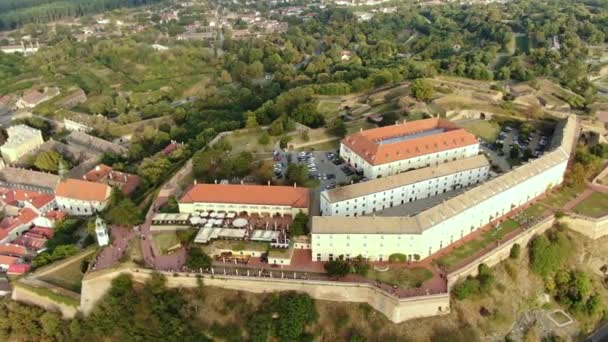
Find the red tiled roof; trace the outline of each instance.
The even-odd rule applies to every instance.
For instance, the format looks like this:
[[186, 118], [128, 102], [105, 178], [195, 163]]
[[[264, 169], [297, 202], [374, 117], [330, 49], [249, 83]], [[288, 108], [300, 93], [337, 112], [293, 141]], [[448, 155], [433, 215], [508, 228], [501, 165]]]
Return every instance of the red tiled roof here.
[[62, 211], [56, 210], [54, 211], [50, 211], [44, 214], [44, 217], [46, 217], [50, 219], [59, 220], [60, 220], [66, 217], [67, 215], [68, 214]]
[[0, 265], [10, 265], [8, 266], [15, 264], [19, 261], [19, 258], [13, 257], [8, 256], [0, 255]]
[[105, 184], [75, 179], [68, 179], [59, 183], [55, 191], [57, 196], [86, 201], [93, 201], [104, 202], [110, 195], [110, 188]]
[[[479, 143], [475, 136], [463, 129], [459, 128], [447, 120], [436, 118], [420, 120], [372, 129], [350, 135], [341, 140], [343, 144], [369, 163], [373, 165], [378, 165], [419, 156], [471, 145]], [[434, 129], [444, 129], [444, 131], [433, 134], [390, 143], [378, 144], [382, 140], [424, 132]]]
[[123, 193], [128, 194], [132, 193], [140, 184], [140, 180], [139, 176], [114, 170], [109, 166], [104, 164], [100, 164], [85, 174], [84, 178], [89, 181], [93, 182], [104, 183], [112, 186], [114, 184], [120, 184], [120, 187]]
[[33, 228], [29, 231], [29, 232], [42, 236], [43, 236], [49, 239], [53, 237], [54, 233], [54, 230], [51, 228], [41, 227], [37, 226]]
[[49, 203], [54, 199], [53, 195], [32, 191], [27, 191], [19, 189], [0, 188], [0, 200], [7, 204], [14, 204], [18, 202], [28, 202], [32, 204], [35, 208], [40, 208]]
[[35, 234], [28, 231], [23, 235], [17, 238], [13, 243], [16, 244], [21, 245], [29, 249], [38, 250], [45, 246], [48, 239], [40, 235]]
[[198, 202], [209, 203], [253, 204], [260, 205], [278, 205], [291, 206], [297, 208], [308, 208], [309, 198], [309, 189], [302, 187], [280, 186], [254, 185], [239, 185], [217, 184], [198, 184], [190, 188], [180, 200], [181, 203], [194, 203]]
[[26, 102], [30, 103], [31, 104], [36, 104], [42, 100], [45, 96], [44, 93], [34, 89], [35, 90], [31, 90], [24, 93], [22, 99]]
[[20, 275], [26, 273], [31, 268], [31, 264], [13, 264], [11, 265], [10, 265], [7, 271], [7, 274], [14, 275]]
[[12, 244], [8, 244], [6, 245], [0, 245], [0, 255], [4, 255], [18, 257], [22, 257], [26, 255], [27, 255], [27, 249], [23, 246]]
[[24, 224], [27, 224], [34, 220], [38, 215], [33, 210], [28, 208], [23, 208], [19, 215], [15, 217], [8, 217], [3, 219], [0, 223], [0, 240], [3, 239], [10, 234], [11, 231], [20, 226]]

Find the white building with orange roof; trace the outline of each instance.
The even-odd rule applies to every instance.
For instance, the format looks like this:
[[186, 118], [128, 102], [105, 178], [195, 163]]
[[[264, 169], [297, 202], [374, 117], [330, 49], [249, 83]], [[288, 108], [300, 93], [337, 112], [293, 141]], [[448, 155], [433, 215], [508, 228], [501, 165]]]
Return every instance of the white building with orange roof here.
[[388, 176], [414, 169], [436, 165], [460, 159], [473, 157], [479, 153], [480, 145], [476, 137], [470, 133], [447, 120], [436, 118], [431, 118], [362, 131], [348, 136], [341, 141], [340, 150], [341, 157], [358, 170], [362, 170], [364, 175], [370, 179]]
[[277, 215], [281, 216], [288, 215], [295, 216], [298, 212], [308, 213], [309, 205], [309, 190], [303, 187], [258, 185], [204, 184], [194, 184], [182, 197], [178, 202], [180, 213], [192, 213], [196, 211], [234, 212], [236, 213]]
[[105, 209], [109, 201], [111, 193], [111, 187], [105, 184], [76, 179], [68, 179], [59, 183], [55, 190], [57, 204], [59, 209], [71, 215], [80, 216], [90, 216]]

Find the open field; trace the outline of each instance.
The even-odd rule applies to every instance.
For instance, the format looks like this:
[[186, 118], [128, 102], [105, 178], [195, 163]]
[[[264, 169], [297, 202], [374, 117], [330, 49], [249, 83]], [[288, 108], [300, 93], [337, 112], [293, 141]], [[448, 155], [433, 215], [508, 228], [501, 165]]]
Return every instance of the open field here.
[[81, 283], [83, 276], [81, 269], [81, 262], [72, 262], [41, 278], [41, 280], [45, 281], [49, 283], [66, 289], [75, 292], [79, 293], [81, 289]]
[[270, 143], [266, 145], [261, 145], [258, 141], [261, 135], [262, 135], [262, 131], [256, 130], [242, 130], [235, 133], [224, 138], [232, 147], [232, 153], [237, 154], [241, 152], [246, 151], [254, 153], [269, 153], [273, 151], [275, 145], [279, 138], [270, 136]]
[[338, 113], [341, 107], [341, 102], [338, 97], [337, 99], [319, 99], [317, 109], [320, 113], [324, 115], [326, 119], [335, 117]]
[[402, 288], [412, 288], [421, 286], [426, 281], [432, 278], [433, 274], [432, 272], [425, 268], [420, 268], [392, 267], [385, 271], [376, 270], [372, 266], [365, 276], [370, 279], [376, 280], [390, 285]]
[[168, 249], [180, 243], [175, 232], [162, 232], [164, 233], [153, 234], [152, 237], [154, 243], [158, 251], [159, 251], [163, 254], [167, 254]]
[[608, 194], [600, 193], [593, 193], [587, 198], [575, 206], [573, 209], [574, 212], [581, 215], [597, 218], [604, 216], [608, 213]]
[[494, 243], [515, 230], [519, 228], [519, 224], [511, 219], [508, 219], [497, 227], [485, 232], [475, 239], [467, 242], [461, 246], [457, 247], [445, 255], [436, 259], [437, 263], [446, 267], [450, 268], [459, 264], [468, 258]]
[[310, 145], [303, 147], [297, 149], [297, 150], [312, 151], [325, 151], [338, 150], [340, 145], [340, 139], [335, 139], [337, 140]]
[[474, 121], [468, 122], [462, 125], [466, 130], [475, 135], [481, 138], [487, 142], [493, 142], [497, 140], [498, 134], [500, 130], [500, 125], [493, 121], [480, 121], [476, 120]]

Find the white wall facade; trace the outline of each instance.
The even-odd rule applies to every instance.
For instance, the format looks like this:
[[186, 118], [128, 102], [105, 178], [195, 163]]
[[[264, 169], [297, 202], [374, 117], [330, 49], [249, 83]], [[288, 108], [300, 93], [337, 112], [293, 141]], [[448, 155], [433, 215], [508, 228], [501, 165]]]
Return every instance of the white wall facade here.
[[71, 215], [78, 216], [90, 216], [105, 209], [108, 203], [108, 200], [102, 202], [98, 201], [87, 201], [65, 197], [60, 196], [56, 196], [56, 202], [59, 209]]
[[308, 208], [295, 208], [290, 206], [270, 205], [245, 204], [223, 203], [217, 203], [198, 202], [194, 203], [178, 203], [180, 213], [192, 213], [196, 211], [217, 211], [243, 213], [263, 215], [261, 214], [278, 215], [282, 216], [287, 215], [294, 216], [300, 212], [308, 213]]
[[41, 131], [39, 130], [28, 127], [20, 127], [24, 125], [18, 125], [7, 128], [8, 137], [9, 136], [5, 144], [0, 147], [1, 154], [6, 163], [13, 163], [29, 152], [37, 148], [44, 143]]
[[388, 208], [404, 204], [450, 191], [463, 188], [484, 181], [489, 175], [489, 166], [464, 171], [451, 174], [446, 176], [433, 178], [392, 189], [338, 202], [330, 202], [326, 191], [323, 191], [320, 196], [320, 208], [322, 216], [355, 216], [368, 214]]
[[549, 189], [562, 183], [568, 160], [564, 160], [560, 163], [522, 181], [515, 186], [498, 193], [472, 206], [425, 230], [421, 233], [409, 234], [376, 234], [372, 233], [362, 234], [324, 234], [314, 233], [314, 226], [312, 237], [312, 256], [315, 261], [327, 261], [336, 258], [341, 255], [345, 257], [355, 257], [360, 255], [373, 261], [387, 260], [391, 254], [399, 253], [411, 256], [416, 254], [424, 258], [437, 251], [464, 237], [501, 216], [545, 193]]
[[480, 148], [480, 144], [475, 144], [462, 147], [400, 160], [388, 163], [376, 165], [370, 164], [363, 158], [353, 151], [347, 146], [341, 143], [340, 148], [340, 156], [349, 164], [358, 169], [362, 169], [364, 176], [370, 179], [389, 176], [403, 172], [408, 170], [431, 166], [456, 160], [473, 157], [479, 154]]

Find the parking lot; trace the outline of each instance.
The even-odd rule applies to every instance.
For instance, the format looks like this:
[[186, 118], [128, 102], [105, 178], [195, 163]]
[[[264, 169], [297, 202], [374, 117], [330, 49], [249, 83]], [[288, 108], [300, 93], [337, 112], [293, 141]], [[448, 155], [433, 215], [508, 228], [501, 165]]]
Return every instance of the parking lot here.
[[[494, 164], [499, 166], [505, 172], [518, 165], [524, 158], [525, 154], [530, 153], [529, 158], [536, 158], [543, 154], [549, 147], [551, 140], [551, 136], [543, 135], [538, 129], [534, 130], [526, 136], [521, 134], [518, 128], [508, 125], [504, 125], [499, 133], [497, 140], [493, 143], [482, 143], [482, 150], [487, 154]], [[518, 158], [512, 159], [510, 153], [512, 148], [519, 148], [519, 154]]]
[[355, 171], [338, 158], [337, 151], [333, 151], [293, 151], [283, 152], [276, 154], [274, 158], [275, 164], [274, 169], [276, 178], [285, 178], [289, 163], [303, 164], [307, 166], [309, 179], [317, 179], [320, 185], [313, 190], [313, 214], [318, 212], [318, 204], [317, 200], [321, 191], [336, 188], [339, 184], [350, 183]]

